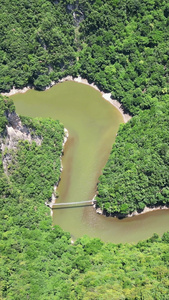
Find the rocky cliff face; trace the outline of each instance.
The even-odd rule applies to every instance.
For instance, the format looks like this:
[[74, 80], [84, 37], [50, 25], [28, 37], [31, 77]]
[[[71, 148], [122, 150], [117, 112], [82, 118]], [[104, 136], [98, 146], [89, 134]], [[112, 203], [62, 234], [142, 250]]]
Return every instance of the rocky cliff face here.
[[[78, 1], [74, 2], [76, 3], [70, 4], [66, 4], [66, 6], [67, 12], [72, 14], [73, 15], [74, 23], [75, 26], [78, 27], [80, 23], [84, 20], [85, 17], [83, 11], [81, 10], [81, 6], [83, 5], [79, 5]], [[55, 0], [54, 3], [55, 5], [59, 4], [60, 1], [59, 0]]]
[[5, 114], [8, 121], [8, 123], [6, 126], [6, 132], [5, 137], [1, 138], [0, 139], [0, 147], [2, 154], [2, 158], [4, 171], [8, 176], [8, 165], [11, 163], [12, 159], [12, 154], [14, 150], [14, 153], [17, 149], [18, 143], [21, 140], [27, 140], [30, 144], [33, 141], [37, 142], [35, 143], [40, 146], [42, 142], [42, 138], [36, 136], [34, 137], [31, 136], [31, 132], [30, 129], [23, 125], [18, 115], [14, 112], [10, 113], [11, 112], [6, 112]]
[[78, 27], [80, 23], [84, 20], [84, 15], [83, 13], [80, 9], [78, 5], [78, 3], [74, 3], [76, 4], [67, 4], [67, 11], [71, 13], [72, 13], [74, 21], [74, 24], [77, 28]]

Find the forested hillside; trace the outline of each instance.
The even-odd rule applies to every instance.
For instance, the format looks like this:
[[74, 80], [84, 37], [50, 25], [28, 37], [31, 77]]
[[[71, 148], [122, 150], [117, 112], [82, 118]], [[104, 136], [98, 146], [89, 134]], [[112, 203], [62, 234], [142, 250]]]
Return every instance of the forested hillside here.
[[29, 1], [21, 0], [1, 0], [0, 15], [1, 20], [0, 29], [0, 92], [10, 90], [14, 86], [18, 88], [21, 88], [28, 85], [33, 85], [37, 88], [44, 88], [53, 80], [57, 81], [59, 77], [62, 77], [72, 72], [72, 65], [76, 62], [75, 53], [74, 38], [73, 16], [66, 11], [66, 6], [61, 3], [54, 4], [54, 1], [40, 0]]
[[136, 114], [138, 111], [149, 108], [158, 100], [163, 100], [168, 93], [169, 85], [168, 65], [169, 61], [168, 57], [169, 53], [169, 8], [168, 1], [142, 0], [144, 1], [127, 0], [118, 1], [110, 0], [108, 1], [94, 1], [93, 5], [89, 9], [85, 19], [81, 24], [80, 28], [82, 44], [82, 50], [80, 53], [80, 67], [79, 71], [82, 77], [87, 77], [90, 81], [94, 81], [99, 86], [103, 89], [112, 93], [112, 97], [120, 101], [131, 114]]
[[[168, 72], [169, 40], [168, 36], [169, 28], [169, 7], [167, 1], [155, 1], [145, 0], [141, 3], [137, 1], [103, 1], [99, 0], [95, 1], [53, 1], [41, 0], [27, 1], [2, 1], [1, 5], [0, 46], [0, 91], [8, 91], [13, 87], [23, 87], [29, 84], [38, 89], [44, 89], [52, 80], [56, 81], [66, 75], [80, 75], [95, 83], [103, 90], [112, 92], [112, 96], [122, 103], [124, 109], [137, 117], [127, 125], [119, 132], [116, 145], [100, 180], [97, 206], [102, 206], [107, 213], [126, 213], [131, 212], [135, 209], [143, 209], [146, 205], [150, 206], [168, 203], [168, 164], [163, 152], [168, 153], [168, 141], [165, 133], [168, 123], [167, 117], [168, 111], [168, 87], [169, 77]], [[162, 134], [159, 134], [159, 121]], [[140, 155], [143, 157], [140, 168]], [[161, 162], [165, 168], [161, 170]], [[164, 178], [160, 180], [159, 173]], [[143, 139], [149, 140], [142, 143]], [[154, 146], [154, 135], [156, 142]], [[160, 151], [161, 147], [166, 149]]]
[[[85, 236], [79, 239], [72, 245], [70, 234], [62, 231], [58, 226], [52, 227], [49, 209], [44, 204], [44, 200], [48, 198], [54, 183], [53, 170], [59, 175], [59, 157], [62, 143], [63, 127], [57, 122], [49, 119], [45, 120], [22, 118], [22, 123], [14, 128], [15, 132], [19, 127], [31, 133], [31, 142], [21, 140], [13, 149], [4, 149], [1, 154], [0, 167], [0, 293], [1, 299], [9, 299], [14, 300], [27, 299], [34, 300], [70, 299], [74, 300], [79, 299], [149, 299], [168, 300], [169, 279], [168, 257], [169, 247], [169, 233], [165, 233], [161, 239], [156, 235], [146, 241], [140, 242], [136, 245], [123, 245], [105, 244], [98, 239], [92, 239]], [[1, 97], [0, 101], [1, 113], [1, 147], [7, 139], [6, 125], [11, 128], [11, 115], [14, 116], [14, 107], [12, 101]], [[13, 164], [9, 164], [7, 174], [4, 174], [2, 159], [10, 155]], [[37, 138], [41, 139], [41, 144], [37, 145]], [[39, 162], [40, 172], [36, 166]]]
[[169, 112], [169, 103], [160, 103], [149, 110], [146, 110], [131, 119], [131, 121], [126, 124], [121, 125], [120, 129], [106, 166], [103, 171], [103, 175], [99, 179], [97, 205], [101, 207], [107, 214], [126, 215], [136, 210], [141, 211], [147, 206], [150, 207], [169, 204], [169, 129], [169, 115], [165, 112]]
[[[130, 113], [135, 114], [140, 110], [150, 108], [158, 100], [163, 100], [169, 89], [168, 61], [169, 49], [169, 10], [168, 1], [145, 0], [141, 2], [132, 0], [113, 1], [115, 0], [104, 1], [100, 0], [90, 1], [81, 0], [77, 1], [52, 1], [46, 0], [22, 1], [5, 1], [1, 0], [0, 49], [0, 91], [8, 91], [14, 86], [22, 88], [27, 85], [33, 85], [40, 89], [50, 84], [52, 80], [56, 81], [66, 75], [75, 75], [79, 74], [90, 81], [95, 83], [104, 90], [112, 93], [113, 98], [119, 100]], [[76, 57], [80, 58], [76, 63]]]
[[[14, 86], [22, 88], [27, 85], [33, 85], [40, 89], [50, 84], [52, 80], [56, 81], [66, 75], [77, 75], [78, 73], [89, 80], [94, 82], [105, 91], [111, 91], [113, 98], [119, 100], [130, 113], [135, 114], [140, 110], [150, 108], [158, 99], [162, 100], [168, 92], [168, 82], [169, 20], [169, 10], [168, 1], [145, 0], [141, 2], [131, 0], [113, 1], [115, 0], [104, 1], [100, 0], [90, 1], [81, 0], [77, 1], [52, 1], [46, 0], [22, 1], [5, 1], [1, 0], [0, 49], [0, 91], [8, 91]], [[75, 57], [79, 57], [77, 63]]]
[[[168, 126], [169, 122], [169, 73], [169, 5], [167, 0], [145, 0], [141, 1], [129, 0], [56, 0], [1, 0], [0, 11], [0, 92], [8, 92], [12, 87], [21, 88], [28, 85], [33, 86], [37, 89], [43, 89], [51, 83], [67, 75], [75, 76], [79, 75], [98, 85], [103, 91], [112, 93], [112, 97], [122, 103], [125, 110], [135, 117], [120, 128], [108, 162], [99, 181], [97, 203], [108, 214], [126, 215], [136, 210], [142, 211], [144, 207], [169, 204], [169, 146]], [[168, 254], [169, 233], [165, 233], [161, 239], [156, 234], [148, 240], [134, 245], [124, 245], [104, 244], [98, 239], [80, 238], [72, 246], [70, 234], [64, 232], [58, 227], [52, 227], [50, 213], [44, 202], [51, 198], [54, 184], [60, 179], [60, 158], [63, 136], [63, 125], [50, 119], [40, 119], [22, 118], [23, 134], [30, 134], [31, 140], [23, 139], [12, 148], [8, 148], [6, 125], [11, 127], [9, 116], [14, 115], [14, 105], [9, 99], [0, 97], [0, 133], [1, 137], [0, 168], [0, 299], [45, 299], [146, 299], [168, 300], [169, 282]]]
[[124, 216], [136, 210], [140, 212], [146, 206], [151, 207], [169, 204], [168, 155], [169, 148], [168, 131], [169, 122], [168, 117], [169, 109], [168, 105], [169, 95], [169, 78], [168, 74], [169, 46], [168, 26], [169, 8], [167, 1], [151, 1], [147, 0], [142, 2], [130, 1], [96, 1], [94, 5], [90, 6], [87, 16], [80, 26], [81, 38], [83, 43], [79, 61], [79, 73], [90, 81], [94, 81], [98, 86], [107, 91], [111, 91], [113, 97], [121, 102], [125, 110], [137, 116], [120, 130], [108, 162], [99, 181], [98, 189], [97, 206], [101, 207], [106, 214], [114, 214], [120, 216]]

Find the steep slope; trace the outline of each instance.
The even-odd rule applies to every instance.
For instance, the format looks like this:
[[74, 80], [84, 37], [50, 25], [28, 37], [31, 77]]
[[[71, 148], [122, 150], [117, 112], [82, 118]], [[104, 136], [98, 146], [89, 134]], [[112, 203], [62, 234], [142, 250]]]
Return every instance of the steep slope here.
[[[168, 300], [169, 270], [168, 265], [169, 233], [165, 233], [161, 240], [156, 234], [149, 240], [133, 245], [124, 245], [104, 244], [98, 239], [91, 239], [86, 236], [76, 241], [74, 245], [71, 245], [69, 233], [64, 232], [57, 226], [52, 227], [49, 208], [44, 205], [44, 198], [51, 196], [51, 189], [55, 180], [51, 175], [53, 168], [56, 177], [57, 173], [56, 162], [60, 162], [60, 152], [62, 148], [63, 128], [58, 122], [49, 119], [45, 120], [22, 118], [22, 123], [15, 113], [12, 101], [6, 98], [0, 97], [1, 117], [1, 142], [7, 147], [1, 150], [0, 171], [0, 293], [1, 299], [28, 299], [32, 300], [63, 299], [157, 299]], [[7, 160], [7, 176], [4, 172], [2, 160], [9, 153], [11, 161]], [[17, 140], [11, 141], [17, 133]], [[22, 134], [18, 142], [18, 132]], [[11, 137], [9, 128], [13, 128]], [[31, 138], [28, 142], [25, 134]], [[50, 160], [55, 163], [51, 165]]]
[[117, 137], [108, 161], [103, 171], [103, 175], [99, 179], [97, 202], [98, 206], [102, 207], [105, 213], [118, 215], [119, 216], [124, 216], [135, 211], [141, 212], [146, 207], [153, 207], [169, 205], [169, 132], [168, 134], [169, 118], [167, 113], [169, 110], [169, 104], [162, 103], [153, 107], [149, 110], [145, 111], [134, 117], [125, 125], [121, 126]]

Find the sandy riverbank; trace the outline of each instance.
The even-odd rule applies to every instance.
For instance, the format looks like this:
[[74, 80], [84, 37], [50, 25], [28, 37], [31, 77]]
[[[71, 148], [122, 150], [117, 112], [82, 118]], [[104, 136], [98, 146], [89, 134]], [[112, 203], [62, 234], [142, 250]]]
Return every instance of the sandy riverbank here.
[[[73, 81], [84, 84], [88, 85], [95, 89], [101, 93], [103, 98], [108, 101], [115, 107], [119, 110], [123, 117], [123, 119], [125, 123], [129, 121], [131, 118], [132, 117], [128, 114], [125, 114], [123, 109], [120, 103], [116, 100], [111, 98], [111, 93], [105, 93], [102, 91], [93, 83], [90, 84], [87, 80], [82, 78], [79, 76], [76, 78], [71, 77], [73, 76], [68, 76], [63, 78], [57, 82], [52, 81], [50, 85], [45, 88], [45, 90], [47, 90], [53, 86], [59, 83], [61, 83], [67, 81]], [[14, 87], [7, 93], [0, 93], [4, 96], [10, 96], [14, 95], [18, 93], [24, 93], [33, 87], [27, 86], [29, 87], [25, 87], [22, 89], [17, 89]]]
[[27, 87], [22, 88], [24, 89], [16, 89], [14, 86], [13, 89], [9, 90], [11, 91], [7, 93], [1, 93], [2, 96], [10, 96], [14, 95], [18, 93], [25, 93], [26, 92], [30, 89], [32, 88], [29, 86]]
[[131, 217], [136, 216], [147, 213], [154, 211], [168, 209], [168, 207], [166, 206], [159, 206], [155, 207], [151, 207], [153, 208], [145, 207], [143, 211], [141, 212], [134, 211], [133, 213], [127, 215], [127, 217]]
[[[169, 207], [168, 207], [164, 205], [165, 206], [160, 206], [149, 208], [150, 207], [145, 207], [143, 211], [139, 212], [138, 211], [134, 211], [133, 213], [126, 215], [124, 215], [124, 216], [120, 214], [110, 215], [111, 216], [117, 218], [128, 218], [137, 216], [151, 212], [159, 210], [165, 210], [169, 209]], [[101, 214], [99, 215], [104, 215], [104, 211], [100, 208], [97, 208], [96, 211], [96, 213]], [[96, 204], [94, 204], [93, 207], [96, 208]], [[94, 200], [95, 200], [96, 194], [93, 199]]]

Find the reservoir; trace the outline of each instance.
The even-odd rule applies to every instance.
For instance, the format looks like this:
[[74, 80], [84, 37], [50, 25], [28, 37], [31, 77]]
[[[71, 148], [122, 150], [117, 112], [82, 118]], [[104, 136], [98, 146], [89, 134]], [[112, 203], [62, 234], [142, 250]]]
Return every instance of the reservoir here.
[[[36, 117], [49, 117], [59, 120], [69, 132], [69, 137], [64, 149], [64, 155], [62, 159], [63, 169], [58, 189], [59, 195], [58, 202], [77, 202], [86, 201], [92, 199], [96, 192], [98, 178], [108, 158], [120, 124], [123, 123], [123, 118], [120, 112], [112, 105], [107, 101], [103, 99], [101, 93], [90, 86], [71, 81], [58, 84], [46, 91], [41, 92], [33, 90], [29, 90], [24, 94], [17, 94], [10, 97], [14, 100], [16, 108], [16, 112], [21, 115]], [[75, 207], [65, 207], [53, 210], [53, 224], [61, 226], [63, 230], [71, 232], [73, 239], [86, 234], [92, 237], [96, 237], [100, 238], [104, 241], [117, 243], [122, 242], [136, 242], [148, 238], [154, 233], [162, 234], [169, 229], [169, 210], [161, 210], [134, 217], [121, 220], [96, 214], [95, 209], [91, 206], [79, 206]]]

